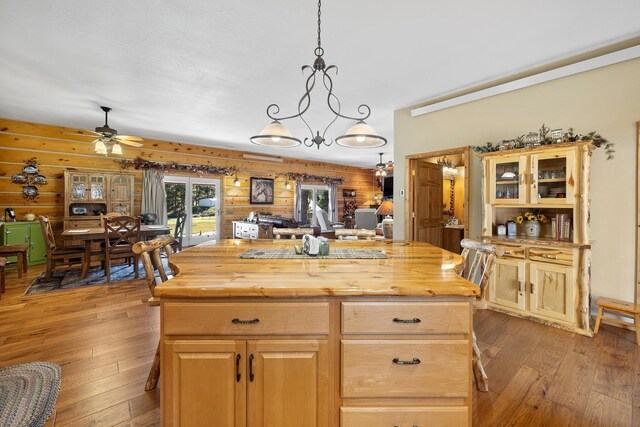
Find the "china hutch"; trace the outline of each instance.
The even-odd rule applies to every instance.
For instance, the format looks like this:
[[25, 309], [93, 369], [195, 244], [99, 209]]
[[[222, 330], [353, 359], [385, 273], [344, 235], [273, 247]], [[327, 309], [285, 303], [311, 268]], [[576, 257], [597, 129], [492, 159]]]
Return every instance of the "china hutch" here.
[[[497, 260], [488, 291], [488, 308], [591, 336], [592, 332], [589, 321], [590, 291], [590, 163], [593, 144], [589, 141], [540, 146], [534, 148], [500, 151], [481, 154], [483, 169], [483, 220], [482, 233], [484, 242], [505, 246], [505, 255]], [[534, 213], [546, 221], [527, 225], [526, 220], [519, 224], [515, 221], [526, 212]], [[504, 235], [497, 230], [515, 229], [515, 235]], [[540, 230], [536, 233], [525, 229], [534, 225]]]
[[100, 226], [100, 213], [117, 212], [127, 215], [132, 215], [134, 206], [134, 175], [123, 173], [95, 173], [66, 170], [64, 174], [65, 188], [65, 206], [64, 229], [77, 228], [91, 228]]

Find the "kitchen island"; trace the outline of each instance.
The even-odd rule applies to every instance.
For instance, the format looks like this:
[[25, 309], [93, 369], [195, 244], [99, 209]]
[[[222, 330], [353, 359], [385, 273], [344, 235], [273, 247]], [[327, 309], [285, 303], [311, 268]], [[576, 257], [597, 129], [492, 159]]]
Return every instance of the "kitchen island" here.
[[171, 258], [181, 267], [179, 275], [155, 288], [161, 303], [161, 403], [163, 426], [355, 426], [428, 425], [432, 426], [471, 425], [471, 376], [472, 302], [479, 292], [478, 287], [456, 275], [453, 268], [461, 262], [460, 256], [423, 243], [380, 241], [331, 241], [331, 250], [346, 248], [377, 250], [387, 255], [385, 259], [318, 258], [290, 259], [246, 259], [239, 256], [251, 249], [293, 248], [296, 241], [229, 240], [193, 247]]

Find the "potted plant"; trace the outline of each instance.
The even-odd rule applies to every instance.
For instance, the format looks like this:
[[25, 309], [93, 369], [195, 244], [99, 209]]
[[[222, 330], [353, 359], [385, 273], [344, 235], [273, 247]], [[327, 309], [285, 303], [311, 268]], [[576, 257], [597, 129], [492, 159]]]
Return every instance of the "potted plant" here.
[[516, 222], [521, 225], [524, 221], [525, 235], [528, 237], [532, 237], [536, 238], [540, 237], [541, 223], [546, 223], [549, 221], [545, 214], [537, 210], [529, 210], [516, 217]]

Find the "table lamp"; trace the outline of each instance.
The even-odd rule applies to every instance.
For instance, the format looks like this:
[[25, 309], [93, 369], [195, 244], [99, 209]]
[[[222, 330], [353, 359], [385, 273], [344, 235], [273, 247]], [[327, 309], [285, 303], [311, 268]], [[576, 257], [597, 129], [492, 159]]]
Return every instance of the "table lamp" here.
[[393, 200], [385, 200], [381, 204], [376, 211], [376, 215], [384, 215], [385, 217], [382, 222], [383, 236], [387, 239], [393, 239], [393, 221], [392, 217], [393, 213]]

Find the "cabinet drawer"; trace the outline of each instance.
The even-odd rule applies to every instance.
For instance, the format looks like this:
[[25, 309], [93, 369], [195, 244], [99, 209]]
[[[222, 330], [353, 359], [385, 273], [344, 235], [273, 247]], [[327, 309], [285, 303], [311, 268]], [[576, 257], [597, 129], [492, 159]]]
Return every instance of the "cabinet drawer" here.
[[539, 248], [529, 248], [529, 260], [564, 265], [573, 266], [573, 252], [564, 250], [553, 249]]
[[92, 228], [96, 228], [100, 227], [100, 222], [99, 217], [95, 218], [69, 219], [64, 220], [64, 229], [71, 229]]
[[325, 302], [318, 303], [188, 303], [167, 302], [163, 304], [162, 310], [164, 330], [162, 334], [169, 335], [298, 335], [327, 335], [329, 330], [329, 304]]
[[524, 259], [525, 259], [525, 248], [523, 247], [509, 246], [502, 246], [505, 250], [504, 255], [502, 255], [503, 258]]
[[471, 305], [467, 302], [400, 302], [396, 303], [378, 302], [343, 302], [342, 307], [342, 334], [470, 334], [471, 318]]
[[343, 407], [340, 409], [341, 413], [341, 427], [379, 427], [402, 426], [421, 426], [440, 427], [463, 426], [469, 424], [469, 418], [468, 407], [464, 406], [462, 407], [395, 407], [355, 408]]
[[470, 379], [470, 343], [466, 340], [342, 340], [342, 396], [346, 398], [425, 397], [468, 397]]

